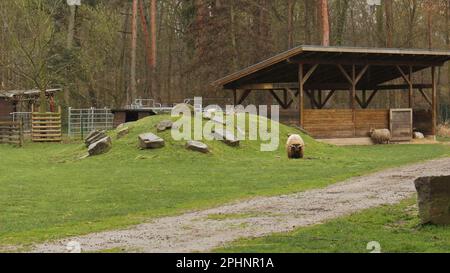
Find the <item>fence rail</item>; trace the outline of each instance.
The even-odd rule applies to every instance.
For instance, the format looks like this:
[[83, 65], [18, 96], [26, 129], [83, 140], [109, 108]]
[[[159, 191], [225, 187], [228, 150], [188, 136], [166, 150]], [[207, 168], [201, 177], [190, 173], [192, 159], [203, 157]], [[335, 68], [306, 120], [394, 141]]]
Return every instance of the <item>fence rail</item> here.
[[60, 111], [56, 113], [50, 112], [43, 113], [37, 112], [32, 112], [32, 138], [33, 142], [62, 142], [61, 117], [61, 111]]
[[113, 125], [114, 117], [110, 109], [106, 108], [101, 109], [95, 108], [79, 109], [69, 108], [68, 113], [68, 136], [73, 137], [83, 136], [94, 130], [108, 130], [113, 129]]
[[23, 145], [23, 125], [21, 121], [14, 122], [12, 121], [0, 121], [0, 144], [11, 144], [16, 145], [20, 147]]

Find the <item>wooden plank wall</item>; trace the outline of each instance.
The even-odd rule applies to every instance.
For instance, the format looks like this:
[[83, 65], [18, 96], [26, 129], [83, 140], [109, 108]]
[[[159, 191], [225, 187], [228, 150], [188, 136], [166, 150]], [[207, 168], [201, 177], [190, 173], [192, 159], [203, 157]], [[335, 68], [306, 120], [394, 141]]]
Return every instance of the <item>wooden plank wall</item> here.
[[0, 144], [11, 144], [16, 145], [20, 147], [23, 145], [24, 138], [23, 133], [23, 123], [21, 122], [15, 122], [10, 121], [6, 122], [0, 122]]
[[355, 127], [355, 137], [368, 137], [371, 129], [389, 129], [389, 110], [379, 109], [368, 109], [364, 110], [356, 110]]
[[32, 112], [32, 138], [33, 142], [62, 142], [61, 117], [61, 111], [60, 111], [56, 113], [50, 112], [43, 113], [37, 112]]
[[304, 129], [310, 133], [314, 138], [340, 138], [363, 137], [367, 137], [371, 128], [380, 129], [389, 128], [389, 110], [380, 109], [368, 110], [355, 110], [355, 122], [353, 119], [353, 113], [351, 109], [339, 109], [313, 110], [309, 109], [304, 111]]

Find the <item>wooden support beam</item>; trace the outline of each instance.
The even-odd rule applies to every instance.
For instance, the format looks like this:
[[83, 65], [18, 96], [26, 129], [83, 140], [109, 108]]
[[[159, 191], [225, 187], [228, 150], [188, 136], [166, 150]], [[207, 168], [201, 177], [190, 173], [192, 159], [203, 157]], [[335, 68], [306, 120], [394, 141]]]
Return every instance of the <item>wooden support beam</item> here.
[[293, 96], [287, 105], [287, 108], [290, 108], [292, 104], [299, 95], [299, 91], [298, 90], [295, 94], [293, 93], [294, 96]]
[[311, 104], [313, 108], [320, 108], [320, 106], [315, 97], [315, 90], [305, 90], [305, 92], [308, 96], [310, 98]]
[[419, 91], [427, 102], [428, 102], [431, 107], [432, 105], [432, 101], [428, 96], [423, 90], [422, 88], [419, 88]]
[[302, 63], [300, 64], [299, 65], [298, 77], [299, 87], [299, 124], [301, 128], [304, 126], [304, 117], [303, 113], [304, 109], [304, 81], [303, 73], [304, 71], [304, 67]]
[[356, 101], [360, 106], [362, 109], [365, 109], [364, 105], [365, 107], [365, 102], [363, 101], [356, 95], [355, 100], [356, 98]]
[[314, 65], [304, 76], [303, 78], [302, 76], [302, 84], [304, 85], [307, 81], [317, 68], [318, 66], [318, 64]]
[[396, 67], [399, 72], [406, 83], [408, 88], [408, 98], [409, 108], [412, 108], [413, 106], [412, 100], [413, 92], [413, 84], [412, 80], [413, 68], [409, 64], [408, 69], [409, 67], [408, 76], [398, 64]]
[[318, 96], [317, 100], [319, 108], [320, 109], [322, 109], [323, 108], [322, 103], [322, 90], [319, 89], [318, 92]]
[[[404, 90], [409, 88], [409, 85], [399, 85], [393, 84], [391, 85], [380, 85], [376, 86], [376, 89], [379, 90]], [[432, 84], [414, 84], [413, 87], [413, 89], [427, 89], [432, 88]]]
[[252, 90], [245, 90], [242, 95], [240, 99], [238, 101], [237, 105], [238, 105], [242, 104], [244, 100], [248, 97]]
[[353, 123], [355, 123], [356, 119], [355, 109], [356, 93], [357, 76], [356, 73], [356, 65], [353, 64], [352, 67], [352, 82], [351, 99], [351, 106], [353, 118]]
[[327, 96], [321, 105], [321, 109], [325, 106], [334, 94], [336, 90], [331, 90], [328, 94]]
[[272, 96], [283, 109], [287, 109], [287, 107], [285, 103], [281, 100], [275, 92], [276, 91], [272, 90], [270, 92]]
[[396, 65], [397, 70], [399, 71], [402, 77], [407, 84], [410, 84], [410, 81], [406, 74], [404, 72], [402, 68], [398, 65]]
[[432, 133], [435, 137], [436, 136], [437, 116], [437, 85], [436, 68], [434, 65], [431, 70], [432, 70], [432, 115]]
[[339, 69], [351, 85], [353, 83], [352, 78], [350, 76], [341, 64], [339, 64], [337, 65]]
[[371, 94], [365, 103], [364, 108], [365, 109], [369, 106], [372, 101], [377, 93], [378, 93], [378, 90], [373, 90]]
[[365, 65], [363, 68], [356, 77], [355, 85], [359, 83], [359, 82], [367, 71], [369, 67], [369, 65]]
[[413, 71], [413, 67], [411, 66], [409, 66], [409, 73], [408, 77], [409, 81], [408, 92], [409, 90], [408, 98], [409, 104], [409, 108], [413, 108], [413, 81], [412, 77]]
[[295, 94], [290, 88], [286, 88], [286, 90], [291, 97], [291, 99], [296, 99], [298, 95], [298, 90]]
[[288, 92], [285, 88], [283, 91], [283, 97], [284, 105], [287, 106], [288, 102]]
[[233, 102], [234, 106], [236, 106], [238, 101], [237, 100], [237, 91], [235, 88], [233, 91]]

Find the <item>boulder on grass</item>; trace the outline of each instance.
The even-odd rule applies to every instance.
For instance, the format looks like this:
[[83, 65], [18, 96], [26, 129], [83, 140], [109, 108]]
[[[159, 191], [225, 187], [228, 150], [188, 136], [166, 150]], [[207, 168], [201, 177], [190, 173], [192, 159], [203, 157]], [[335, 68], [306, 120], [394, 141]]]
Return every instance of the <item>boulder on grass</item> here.
[[140, 148], [145, 149], [154, 149], [161, 148], [165, 146], [165, 141], [161, 138], [151, 133], [147, 133], [139, 135], [138, 140], [139, 138], [139, 144]]
[[186, 144], [186, 149], [203, 153], [208, 153], [209, 151], [209, 149], [207, 145], [201, 142], [197, 141], [188, 141]]
[[112, 142], [110, 137], [106, 137], [90, 145], [88, 149], [89, 156], [94, 156], [104, 154], [108, 152], [112, 147]]
[[118, 129], [117, 135], [117, 139], [120, 139], [124, 137], [129, 134], [130, 131], [128, 127], [122, 127], [119, 131]]
[[415, 186], [418, 193], [418, 200], [419, 214], [422, 224], [426, 224], [429, 223], [439, 225], [450, 225], [450, 176], [441, 176], [439, 177], [423, 177], [415, 180]]
[[107, 137], [106, 133], [105, 131], [95, 130], [93, 131], [91, 131], [85, 139], [86, 148], [87, 147], [88, 147], [92, 144], [98, 141], [103, 139], [103, 138]]
[[235, 147], [239, 146], [240, 142], [235, 136], [234, 134], [224, 129], [217, 129], [213, 131], [213, 135], [216, 140], [219, 140], [230, 146]]
[[157, 127], [158, 132], [161, 132], [172, 128], [173, 126], [173, 122], [169, 120], [166, 120], [159, 122], [156, 127]]

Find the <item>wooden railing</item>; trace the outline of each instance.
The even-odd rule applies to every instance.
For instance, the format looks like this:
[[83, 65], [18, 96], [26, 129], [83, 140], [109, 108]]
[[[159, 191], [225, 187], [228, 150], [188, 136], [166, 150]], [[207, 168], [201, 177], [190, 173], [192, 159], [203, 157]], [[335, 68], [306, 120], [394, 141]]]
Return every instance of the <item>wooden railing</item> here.
[[0, 122], [0, 144], [11, 144], [16, 145], [20, 148], [23, 144], [24, 139], [23, 136], [23, 123], [20, 121], [13, 122], [11, 121], [7, 121], [5, 122]]
[[57, 112], [43, 112], [45, 113], [37, 112], [32, 112], [32, 142], [61, 142], [62, 138], [61, 121], [61, 109]]

